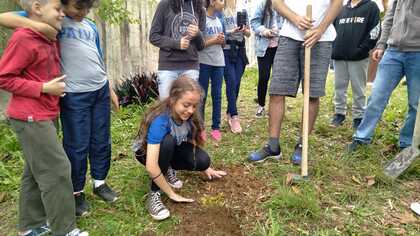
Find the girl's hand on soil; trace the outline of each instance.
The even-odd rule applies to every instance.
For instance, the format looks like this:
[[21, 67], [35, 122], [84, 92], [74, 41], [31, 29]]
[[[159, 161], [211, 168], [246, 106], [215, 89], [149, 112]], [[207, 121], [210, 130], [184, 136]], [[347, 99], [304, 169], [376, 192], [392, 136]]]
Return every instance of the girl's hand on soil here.
[[209, 180], [215, 179], [213, 178], [219, 179], [227, 175], [227, 173], [225, 171], [215, 170], [211, 167], [204, 171], [204, 172]]
[[50, 40], [55, 41], [57, 40], [57, 37], [58, 31], [54, 28], [47, 24], [41, 22], [35, 21], [33, 21], [31, 29], [32, 28], [36, 31], [41, 33], [49, 38]]
[[313, 27], [313, 19], [312, 21], [308, 18], [305, 16], [296, 16], [293, 22], [298, 29], [303, 31], [306, 30], [307, 30]]
[[189, 47], [190, 43], [189, 37], [188, 35], [183, 37], [182, 37], [180, 41], [180, 49], [183, 50], [187, 49]]
[[380, 61], [384, 53], [384, 50], [382, 49], [375, 49], [372, 54], [372, 56], [373, 60], [378, 61]]
[[64, 79], [66, 76], [64, 75], [60, 77], [58, 77], [48, 82], [42, 84], [42, 93], [50, 94], [51, 95], [64, 97], [65, 93], [64, 92], [65, 88], [65, 84]]
[[189, 203], [194, 202], [194, 199], [187, 198], [183, 197], [182, 196], [175, 193], [172, 194], [167, 196], [170, 198], [170, 199], [176, 202], [181, 203]]
[[199, 29], [197, 25], [195, 24], [190, 24], [187, 29], [188, 35], [192, 38], [196, 36], [197, 36], [197, 35], [199, 31]]
[[319, 27], [317, 27], [312, 29], [311, 29], [307, 31], [304, 37], [304, 41], [305, 40], [303, 44], [306, 47], [311, 47], [317, 43], [321, 37], [324, 32], [326, 31]]

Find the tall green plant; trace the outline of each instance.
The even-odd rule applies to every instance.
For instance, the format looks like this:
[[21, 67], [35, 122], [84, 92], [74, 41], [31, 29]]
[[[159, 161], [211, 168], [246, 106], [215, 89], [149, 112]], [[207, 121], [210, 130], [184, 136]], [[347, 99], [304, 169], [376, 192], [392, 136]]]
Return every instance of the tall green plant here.
[[[0, 3], [0, 12], [12, 11], [13, 10], [18, 10], [19, 8], [18, 4], [16, 4], [16, 2], [12, 0], [1, 0]], [[2, 54], [4, 49], [6, 46], [8, 39], [10, 35], [11, 31], [5, 28], [0, 27], [0, 55]]]
[[97, 10], [97, 15], [104, 21], [111, 24], [119, 24], [125, 21], [129, 22], [130, 23], [138, 23], [138, 19], [136, 19], [132, 17], [132, 13], [127, 9], [127, 0], [101, 0], [99, 6]]

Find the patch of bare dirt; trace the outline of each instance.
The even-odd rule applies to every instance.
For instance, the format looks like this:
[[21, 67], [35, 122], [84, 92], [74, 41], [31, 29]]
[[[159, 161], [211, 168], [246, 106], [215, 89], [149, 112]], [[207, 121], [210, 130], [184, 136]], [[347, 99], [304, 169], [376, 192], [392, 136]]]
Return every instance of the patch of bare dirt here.
[[220, 180], [213, 181], [209, 181], [197, 174], [185, 173], [181, 176], [185, 181], [186, 189], [180, 193], [184, 195], [193, 198], [197, 201], [191, 204], [181, 204], [168, 201], [166, 203], [172, 214], [180, 219], [180, 223], [176, 227], [169, 235], [244, 235], [250, 232], [254, 227], [256, 222], [264, 216], [260, 207], [262, 202], [266, 201], [269, 197], [272, 190], [264, 179], [255, 177], [251, 173], [253, 167], [241, 166], [235, 166], [227, 168], [228, 176]]

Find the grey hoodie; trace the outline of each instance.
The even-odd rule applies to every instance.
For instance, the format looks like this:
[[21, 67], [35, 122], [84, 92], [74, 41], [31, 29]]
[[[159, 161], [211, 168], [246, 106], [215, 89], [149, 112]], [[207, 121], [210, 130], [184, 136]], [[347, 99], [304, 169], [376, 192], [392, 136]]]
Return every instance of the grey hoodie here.
[[386, 13], [382, 27], [382, 34], [380, 39], [378, 42], [376, 47], [380, 49], [384, 49], [388, 46], [397, 48], [401, 51], [420, 51], [420, 0], [394, 0], [391, 8]]
[[[159, 57], [158, 70], [178, 70], [199, 69], [199, 63], [198, 50], [202, 50], [204, 47], [204, 39], [202, 33], [205, 29], [206, 25], [206, 13], [204, 7], [198, 12], [194, 11], [194, 8], [192, 0], [183, 0], [180, 12], [175, 13], [172, 9], [170, 2], [173, 0], [161, 0], [158, 5], [151, 26], [149, 40], [153, 45], [160, 48], [159, 53]], [[200, 31], [196, 37], [191, 40], [190, 45], [186, 50], [180, 50], [180, 41], [185, 33], [187, 26], [192, 23], [198, 24]]]

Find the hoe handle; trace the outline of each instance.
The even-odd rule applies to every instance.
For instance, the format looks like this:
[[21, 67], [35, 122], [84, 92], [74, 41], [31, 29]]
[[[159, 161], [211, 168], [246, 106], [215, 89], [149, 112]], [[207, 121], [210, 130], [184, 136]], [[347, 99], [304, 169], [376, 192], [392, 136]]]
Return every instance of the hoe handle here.
[[[302, 149], [301, 172], [301, 176], [305, 177], [308, 176], [308, 147], [309, 125], [309, 102], [310, 80], [310, 76], [311, 54], [311, 47], [305, 47], [304, 58], [304, 97], [303, 116], [302, 139]], [[312, 21], [312, 5], [307, 5], [306, 12], [306, 16]]]

